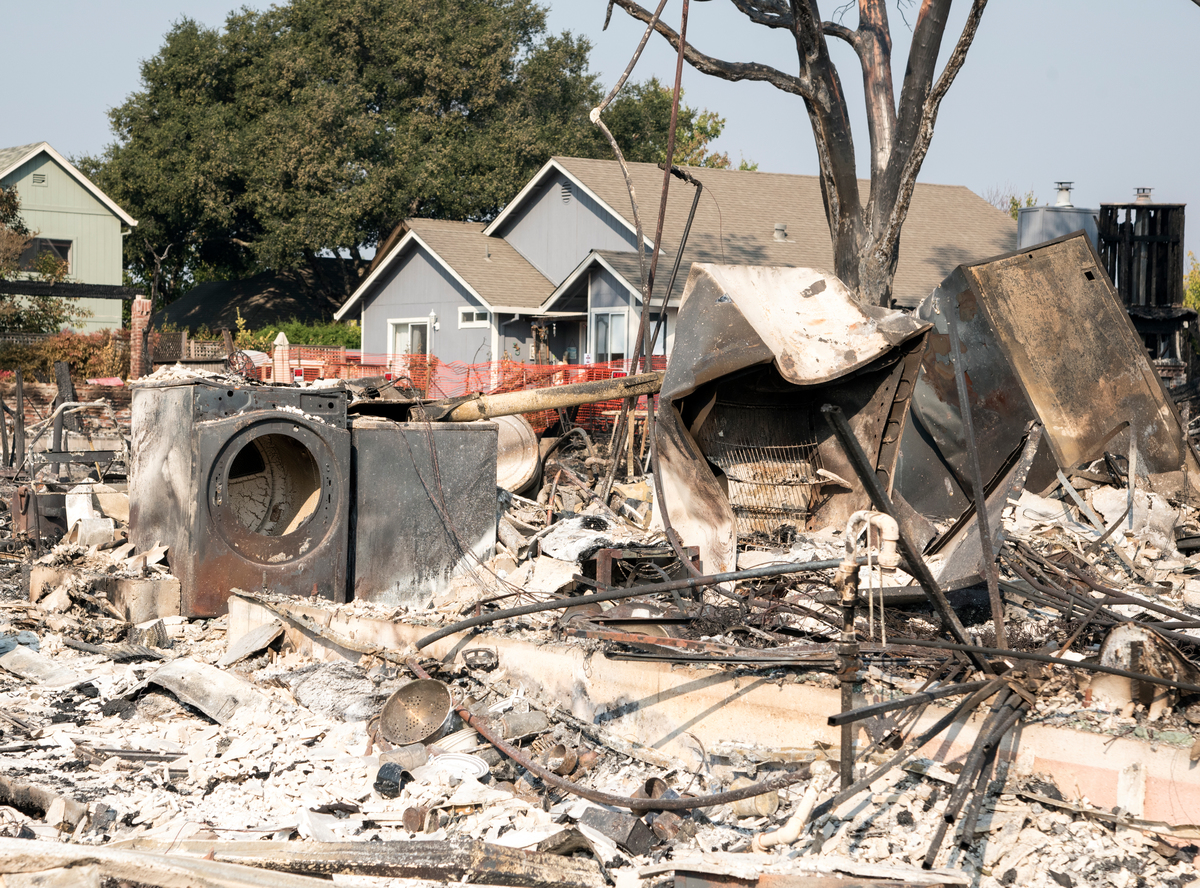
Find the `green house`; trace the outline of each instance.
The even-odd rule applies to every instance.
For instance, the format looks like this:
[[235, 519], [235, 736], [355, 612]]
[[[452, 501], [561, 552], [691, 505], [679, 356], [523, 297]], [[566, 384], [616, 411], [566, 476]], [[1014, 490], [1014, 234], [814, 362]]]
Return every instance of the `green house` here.
[[[122, 282], [122, 240], [138, 223], [45, 141], [11, 148], [0, 148], [0, 184], [17, 190], [26, 227], [37, 236], [28, 253], [31, 259], [48, 251], [68, 264], [68, 280], [75, 283], [120, 286]], [[91, 312], [91, 316], [77, 325], [82, 333], [121, 327], [122, 305], [119, 298], [79, 298], [80, 305]]]

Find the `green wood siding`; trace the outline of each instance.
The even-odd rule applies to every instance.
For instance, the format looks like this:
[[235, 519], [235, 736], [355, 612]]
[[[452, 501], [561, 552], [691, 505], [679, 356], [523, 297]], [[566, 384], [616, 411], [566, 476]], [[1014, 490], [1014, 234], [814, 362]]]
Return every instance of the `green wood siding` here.
[[[22, 216], [28, 228], [40, 237], [72, 241], [69, 277], [74, 282], [113, 285], [122, 285], [122, 246], [121, 221], [116, 216], [52, 158], [43, 152], [32, 158], [3, 179], [3, 185], [16, 188], [20, 196]], [[78, 326], [81, 331], [89, 332], [121, 326], [121, 301], [107, 299], [84, 299], [79, 302], [94, 314]], [[45, 184], [34, 184], [35, 173], [45, 176]]]

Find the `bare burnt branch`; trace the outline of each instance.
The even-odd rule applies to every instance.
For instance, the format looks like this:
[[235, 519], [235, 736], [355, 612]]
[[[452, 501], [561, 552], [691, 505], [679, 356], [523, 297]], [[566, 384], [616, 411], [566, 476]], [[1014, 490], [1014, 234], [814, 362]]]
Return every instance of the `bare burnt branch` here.
[[[767, 82], [784, 91], [807, 98], [811, 96], [811, 83], [805, 78], [793, 76], [772, 67], [756, 63], [729, 62], [704, 54], [688, 43], [685, 48], [685, 60], [698, 71], [732, 81], [749, 80]], [[616, 4], [634, 18], [646, 23], [650, 22], [652, 14], [632, 0], [615, 0]], [[678, 49], [678, 33], [659, 21], [654, 29], [667, 40], [673, 48]]]
[[754, 2], [750, 0], [732, 0], [736, 8], [748, 17], [752, 22], [774, 28], [791, 29], [795, 21], [788, 4], [782, 0], [758, 0]]
[[834, 37], [842, 40], [854, 48], [857, 52], [859, 49], [859, 36], [857, 31], [835, 22], [830, 21], [822, 22], [822, 29], [825, 35]]
[[987, 0], [974, 0], [963, 30], [935, 86], [923, 103], [921, 125], [904, 165], [899, 181], [899, 190], [886, 229], [877, 243], [877, 251], [882, 255], [895, 249], [909, 207], [917, 176], [928, 150], [941, 102], [963, 64], [980, 22]]

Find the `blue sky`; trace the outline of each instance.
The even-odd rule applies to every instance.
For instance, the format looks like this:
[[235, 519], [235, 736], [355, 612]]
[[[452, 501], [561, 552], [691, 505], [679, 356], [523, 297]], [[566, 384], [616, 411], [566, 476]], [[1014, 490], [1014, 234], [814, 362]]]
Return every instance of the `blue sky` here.
[[[921, 181], [965, 185], [980, 193], [1008, 184], [1052, 203], [1054, 180], [1074, 180], [1076, 206], [1131, 200], [1135, 186], [1153, 186], [1156, 201], [1189, 203], [1188, 248], [1200, 254], [1200, 114], [1193, 105], [1200, 80], [1200, 8], [1190, 0], [991, 0], [965, 66], [945, 100]], [[61, 0], [55, 7], [54, 39], [11, 33], [5, 45], [9, 69], [33, 73], [21, 89], [9, 91], [0, 131], [0, 145], [15, 145], [45, 139], [67, 155], [99, 152], [112, 139], [105, 112], [138, 87], [139, 61], [156, 53], [171, 22], [184, 15], [216, 27], [235, 3], [225, 0]], [[762, 170], [810, 174], [817, 172], [812, 139], [801, 100], [760, 83], [728, 83], [684, 69], [686, 102], [719, 112], [728, 122], [717, 148], [758, 162]], [[786, 34], [750, 24], [727, 0], [693, 3], [688, 37], [703, 52], [731, 60], [758, 61], [794, 72], [795, 52]], [[593, 67], [609, 85], [625, 66], [642, 29], [616, 8], [610, 29], [602, 31], [606, 0], [551, 0], [550, 28], [585, 34], [594, 42]], [[653, 38], [633, 76], [672, 79], [675, 59], [663, 40]], [[861, 109], [861, 75], [852, 51], [835, 42], [832, 49], [853, 109]], [[902, 76], [909, 33], [894, 2], [890, 6], [897, 78]], [[945, 56], [958, 34], [967, 4], [959, 0], [947, 31]], [[861, 166], [867, 146], [865, 121], [859, 113], [855, 131]], [[682, 0], [670, 0], [664, 17], [677, 28]], [[910, 21], [917, 2], [901, 0]], [[840, 4], [822, 3], [827, 16]]]

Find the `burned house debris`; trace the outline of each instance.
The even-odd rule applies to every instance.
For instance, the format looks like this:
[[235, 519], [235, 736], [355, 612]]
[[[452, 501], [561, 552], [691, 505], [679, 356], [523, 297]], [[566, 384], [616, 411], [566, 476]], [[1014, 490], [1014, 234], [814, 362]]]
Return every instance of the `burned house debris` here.
[[[1200, 810], [1200, 465], [1175, 407], [1091, 244], [1079, 235], [957, 269], [915, 314], [858, 306], [837, 279], [816, 270], [693, 265], [667, 370], [594, 383], [432, 401], [387, 379], [274, 386], [166, 368], [135, 385], [129, 452], [102, 466], [25, 459], [3, 473], [16, 494], [0, 582], [0, 871], [6, 884], [411, 885], [465, 881], [508, 886], [694, 885], [1185, 885], [1193, 882]], [[550, 410], [558, 419], [532, 447], [517, 426], [514, 471], [501, 466], [497, 418]], [[606, 440], [571, 422], [570, 405], [620, 399], [635, 410]], [[27, 518], [48, 495], [62, 496], [61, 526]]]
[[1148, 188], [1139, 188], [1134, 202], [1101, 204], [1097, 224], [1099, 249], [1104, 269], [1115, 286], [1157, 370], [1170, 388], [1185, 386], [1195, 376], [1192, 343], [1197, 313], [1184, 305], [1184, 205], [1155, 203]]

